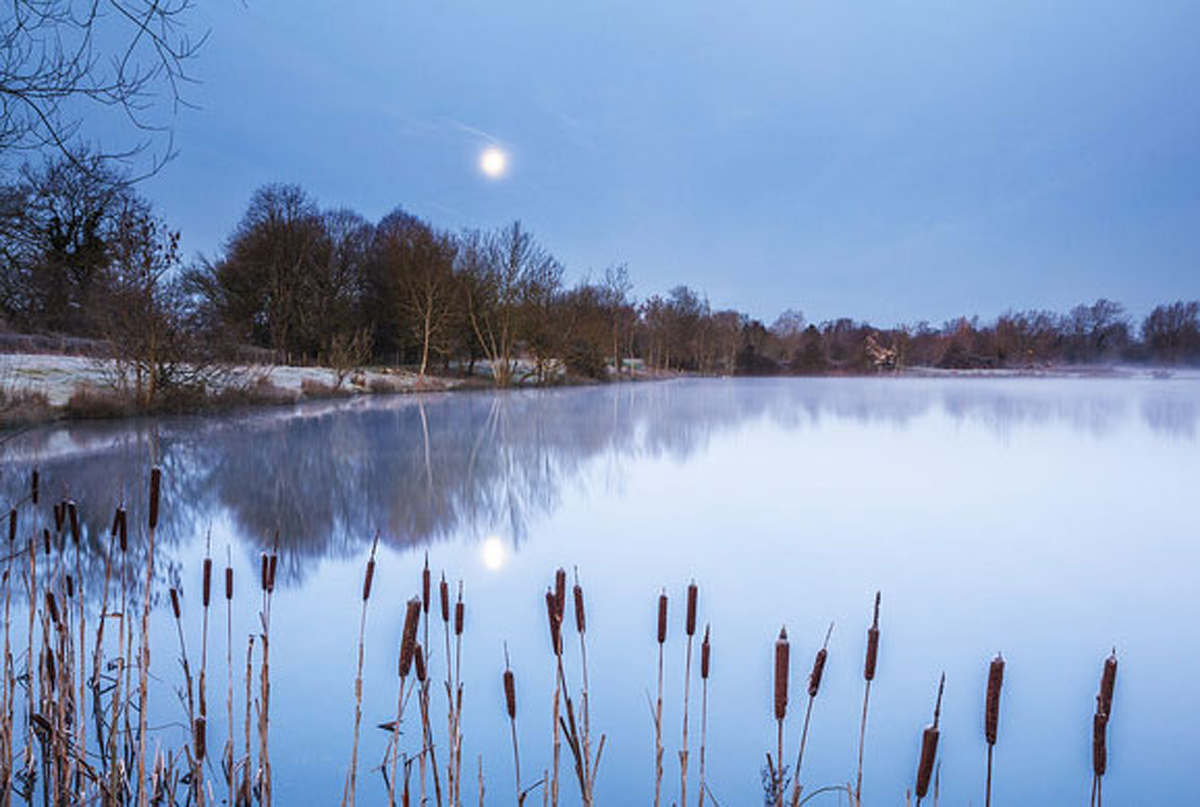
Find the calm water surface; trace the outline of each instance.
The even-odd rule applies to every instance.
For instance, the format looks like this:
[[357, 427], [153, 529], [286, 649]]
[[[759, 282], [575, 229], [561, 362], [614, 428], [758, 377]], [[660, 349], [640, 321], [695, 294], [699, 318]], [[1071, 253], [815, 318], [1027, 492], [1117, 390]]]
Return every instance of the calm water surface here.
[[[396, 649], [404, 599], [417, 593], [423, 560], [466, 588], [464, 749], [467, 803], [473, 803], [480, 756], [490, 804], [512, 802], [513, 776], [500, 679], [506, 642], [518, 680], [523, 772], [528, 784], [549, 764], [551, 668], [543, 595], [556, 567], [577, 567], [588, 596], [593, 733], [609, 735], [597, 786], [600, 804], [649, 803], [653, 790], [653, 727], [647, 700], [655, 685], [654, 613], [660, 588], [673, 596], [667, 674], [665, 801], [677, 797], [683, 661], [682, 593], [692, 578], [700, 585], [700, 621], [713, 627], [707, 778], [721, 805], [760, 804], [764, 753], [774, 747], [770, 681], [772, 640], [785, 623], [794, 643], [793, 715], [802, 711], [806, 670], [831, 621], [830, 660], [814, 713], [804, 778], [810, 786], [843, 783], [854, 776], [866, 628], [874, 592], [883, 590], [882, 645], [868, 737], [864, 800], [868, 805], [903, 805], [941, 671], [946, 673], [941, 789], [946, 804], [983, 803], [982, 708], [987, 661], [1000, 650], [1008, 661], [996, 770], [996, 804], [1085, 804], [1090, 782], [1090, 722], [1102, 659], [1115, 646], [1121, 658], [1105, 792], [1111, 804], [1189, 803], [1197, 798], [1193, 772], [1200, 743], [1200, 597], [1197, 593], [1200, 483], [1200, 379], [1167, 380], [907, 379], [701, 381], [534, 392], [372, 399], [234, 416], [66, 426], [27, 433], [3, 445], [5, 494], [16, 499], [30, 464], [40, 464], [47, 489], [76, 497], [89, 524], [102, 531], [123, 491], [137, 500], [154, 456], [165, 473], [163, 552], [198, 625], [198, 578], [207, 533], [220, 565], [228, 546], [238, 571], [235, 664], [242, 665], [257, 606], [253, 570], [278, 529], [281, 571], [272, 624], [272, 748], [278, 804], [336, 804], [349, 757], [361, 573], [373, 534], [381, 534], [381, 556], [368, 624], [360, 802], [386, 802], [377, 767], [386, 737], [374, 726], [394, 714]], [[167, 682], [178, 679], [169, 609], [157, 609], [155, 672]], [[157, 694], [161, 725], [184, 714], [165, 682]], [[215, 638], [217, 700], [224, 711], [224, 625]], [[801, 723], [790, 718], [787, 757], [795, 752]], [[441, 640], [432, 643], [434, 677], [442, 677]], [[435, 690], [434, 709], [444, 730], [444, 695]], [[224, 741], [221, 723], [210, 729], [210, 749]], [[695, 771], [698, 716], [692, 716]], [[567, 675], [578, 680], [574, 652]]]

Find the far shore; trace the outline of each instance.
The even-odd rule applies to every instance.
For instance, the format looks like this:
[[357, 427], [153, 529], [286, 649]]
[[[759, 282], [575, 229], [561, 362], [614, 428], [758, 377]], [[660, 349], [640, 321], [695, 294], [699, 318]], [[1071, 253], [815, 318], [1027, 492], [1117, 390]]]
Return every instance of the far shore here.
[[[219, 412], [237, 408], [291, 405], [306, 401], [340, 399], [369, 395], [419, 394], [494, 389], [486, 364], [482, 362], [475, 375], [420, 374], [408, 368], [367, 367], [340, 375], [332, 368], [316, 366], [250, 365], [231, 367], [226, 383], [202, 395], [182, 397], [172, 405], [148, 410], [136, 406], [129, 396], [120, 393], [112, 360], [70, 355], [35, 353], [0, 354], [0, 431], [63, 420], [109, 419], [160, 414], [191, 414]], [[1195, 370], [1137, 365], [1040, 365], [1015, 368], [949, 369], [914, 367], [876, 372], [833, 371], [817, 376], [764, 376], [775, 378], [883, 377], [896, 378], [1107, 378], [1160, 379], [1200, 377]], [[624, 370], [618, 381], [650, 381], [707, 377], [681, 372], [648, 371], [640, 367]], [[581, 386], [605, 382], [559, 375], [553, 386]], [[533, 384], [517, 384], [516, 389], [533, 388]]]

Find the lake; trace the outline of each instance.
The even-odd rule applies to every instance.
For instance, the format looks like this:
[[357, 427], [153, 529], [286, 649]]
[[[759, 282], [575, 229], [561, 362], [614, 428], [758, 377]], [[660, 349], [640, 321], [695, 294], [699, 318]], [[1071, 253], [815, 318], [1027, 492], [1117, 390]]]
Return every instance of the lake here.
[[[650, 804], [654, 789], [653, 700], [657, 674], [656, 609], [660, 590], [671, 596], [664, 699], [664, 804], [678, 799], [684, 658], [683, 595], [690, 580], [699, 585], [699, 632], [711, 624], [713, 655], [708, 697], [707, 782], [720, 805], [761, 804], [764, 758], [777, 742], [772, 707], [773, 642], [786, 624], [793, 662], [785, 760], [794, 763], [812, 658], [832, 624], [824, 682], [814, 704], [803, 773], [806, 790], [855, 778], [866, 637], [875, 591], [882, 591], [881, 644], [866, 743], [863, 804], [903, 805], [944, 670], [940, 791], [946, 804], [984, 803], [983, 702], [988, 661], [1001, 651], [1007, 663], [995, 765], [995, 804], [1085, 804], [1091, 783], [1091, 720], [1103, 660], [1115, 646], [1120, 661], [1104, 791], [1112, 804], [1181, 803], [1196, 789], [1191, 775], [1200, 746], [1200, 589], [1196, 584], [1200, 518], [1200, 378], [941, 378], [696, 380], [541, 391], [352, 399], [223, 416], [71, 424], [30, 431], [4, 442], [4, 495], [21, 498], [30, 466], [40, 465], [45, 491], [78, 499], [86, 529], [103, 535], [122, 496], [138, 507], [152, 461], [164, 468], [159, 557], [164, 579], [181, 581], [192, 656], [199, 641], [199, 574], [207, 540], [219, 568], [229, 552], [235, 569], [234, 666], [240, 692], [248, 635], [256, 629], [258, 558], [279, 540], [279, 579], [271, 622], [271, 746], [276, 804], [337, 804], [350, 758], [362, 575], [374, 535], [380, 535], [379, 557], [367, 619], [359, 803], [387, 803], [379, 766], [396, 706], [398, 645], [405, 600], [419, 592], [423, 562], [465, 592], [463, 747], [464, 802], [474, 804], [480, 759], [489, 804], [515, 802], [511, 745], [501, 680], [506, 646], [516, 678], [523, 781], [531, 785], [550, 764], [553, 667], [544, 596], [558, 566], [578, 575], [587, 597], [591, 732], [607, 738], [596, 787], [598, 804]], [[182, 742], [185, 714], [170, 685], [179, 679], [174, 622], [165, 604], [153, 612], [156, 725], [163, 743]], [[210, 629], [210, 699], [224, 715], [226, 641], [223, 608]], [[692, 670], [689, 802], [695, 802], [700, 689], [695, 660]], [[435, 601], [429, 663], [434, 681], [444, 678], [445, 653]], [[569, 686], [579, 688], [578, 642], [568, 606], [565, 656]], [[444, 764], [446, 692], [433, 686], [434, 738]], [[579, 803], [564, 743], [563, 803]], [[209, 746], [224, 743], [224, 720], [212, 721]], [[103, 563], [92, 560], [85, 593]]]

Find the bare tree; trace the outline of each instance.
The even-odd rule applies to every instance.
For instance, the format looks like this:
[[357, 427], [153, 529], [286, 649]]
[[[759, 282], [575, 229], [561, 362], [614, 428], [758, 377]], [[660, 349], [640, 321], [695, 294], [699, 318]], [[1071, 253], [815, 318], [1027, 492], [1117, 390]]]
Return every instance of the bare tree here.
[[186, 69], [207, 36], [190, 37], [186, 25], [194, 0], [9, 0], [0, 19], [0, 153], [16, 150], [55, 150], [72, 160], [83, 138], [82, 120], [94, 108], [117, 108], [127, 120], [134, 137], [101, 157], [127, 159], [158, 145], [151, 157], [149, 171], [155, 171], [172, 153], [170, 129], [155, 111], [163, 97], [169, 98], [172, 111], [185, 104], [181, 87], [190, 80]]

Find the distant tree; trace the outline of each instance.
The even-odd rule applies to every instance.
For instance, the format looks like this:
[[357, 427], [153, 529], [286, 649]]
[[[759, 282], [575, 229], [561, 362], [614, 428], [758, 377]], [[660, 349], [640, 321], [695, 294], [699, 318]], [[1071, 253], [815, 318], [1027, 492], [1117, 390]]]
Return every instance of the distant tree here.
[[793, 373], [804, 375], [818, 375], [826, 372], [829, 366], [825, 351], [823, 334], [814, 326], [810, 324], [802, 332], [798, 349], [791, 359], [789, 364]]
[[801, 339], [805, 326], [805, 319], [803, 313], [796, 309], [787, 309], [777, 317], [770, 327], [771, 339], [766, 351], [774, 361], [786, 364], [799, 348]]
[[1148, 353], [1153, 360], [1164, 363], [1200, 362], [1200, 301], [1178, 302], [1157, 306], [1143, 321], [1142, 334]]
[[636, 322], [636, 306], [629, 296], [633, 287], [626, 264], [619, 264], [606, 270], [601, 289], [601, 299], [611, 321], [611, 350], [614, 372], [619, 377], [623, 369], [622, 353], [631, 353], [634, 326]]

